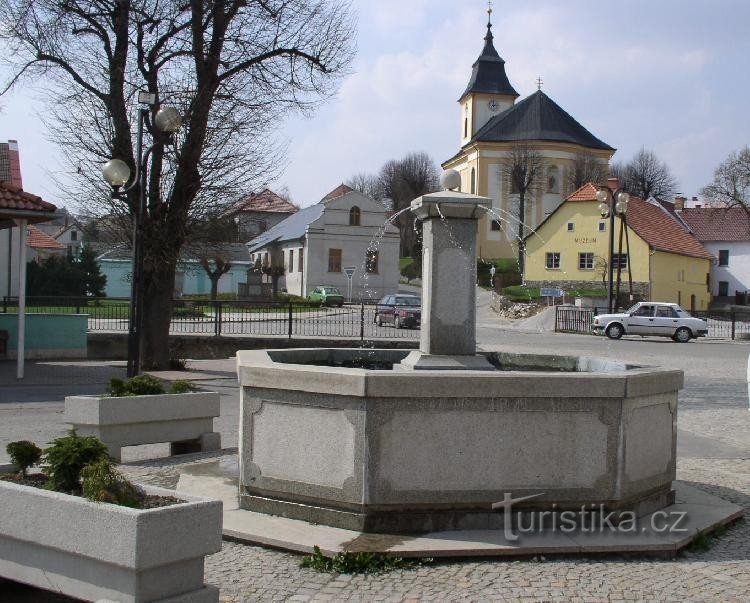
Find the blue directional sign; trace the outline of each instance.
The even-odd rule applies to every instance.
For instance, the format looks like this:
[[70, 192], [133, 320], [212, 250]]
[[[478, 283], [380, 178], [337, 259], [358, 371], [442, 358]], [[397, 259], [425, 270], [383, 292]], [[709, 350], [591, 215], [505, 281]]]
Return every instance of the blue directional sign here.
[[540, 288], [540, 297], [564, 297], [564, 290], [557, 288]]

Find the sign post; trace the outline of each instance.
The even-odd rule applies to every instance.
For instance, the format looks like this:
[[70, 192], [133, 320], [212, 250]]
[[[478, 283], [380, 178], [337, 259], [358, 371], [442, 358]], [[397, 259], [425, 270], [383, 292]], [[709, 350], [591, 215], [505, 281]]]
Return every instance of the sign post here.
[[560, 297], [564, 297], [564, 290], [557, 288], [540, 288], [540, 296], [547, 298], [547, 302], [549, 306], [549, 298], [552, 298], [553, 305], [555, 305], [555, 298]]
[[348, 279], [348, 294], [347, 299], [350, 303], [352, 300], [352, 279], [357, 267], [352, 266], [346, 266], [342, 268]]

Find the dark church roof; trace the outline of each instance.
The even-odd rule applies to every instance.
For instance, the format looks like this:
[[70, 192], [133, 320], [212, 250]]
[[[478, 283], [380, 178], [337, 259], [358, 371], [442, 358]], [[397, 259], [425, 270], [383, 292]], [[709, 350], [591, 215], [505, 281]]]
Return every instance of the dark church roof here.
[[493, 36], [491, 30], [491, 22], [488, 21], [484, 47], [481, 54], [473, 65], [471, 78], [461, 98], [471, 93], [483, 93], [509, 95], [517, 99], [519, 95], [510, 83], [505, 71], [505, 62], [499, 55], [493, 44]]
[[475, 133], [471, 142], [550, 141], [575, 144], [589, 148], [612, 151], [616, 150], [597, 138], [545, 94], [539, 90], [491, 119]]

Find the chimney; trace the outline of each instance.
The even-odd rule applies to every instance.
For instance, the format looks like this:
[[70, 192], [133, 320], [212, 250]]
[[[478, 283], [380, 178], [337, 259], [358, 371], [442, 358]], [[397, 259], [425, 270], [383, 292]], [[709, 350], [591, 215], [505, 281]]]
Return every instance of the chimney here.
[[687, 199], [686, 197], [680, 194], [678, 194], [674, 199], [674, 209], [677, 211], [682, 211], [685, 207]]
[[619, 188], [620, 187], [620, 183], [618, 178], [616, 177], [611, 177], [607, 179], [607, 187], [613, 192]]
[[22, 188], [22, 182], [18, 144], [16, 140], [9, 140], [8, 143], [9, 174], [10, 178], [10, 183], [15, 186]]

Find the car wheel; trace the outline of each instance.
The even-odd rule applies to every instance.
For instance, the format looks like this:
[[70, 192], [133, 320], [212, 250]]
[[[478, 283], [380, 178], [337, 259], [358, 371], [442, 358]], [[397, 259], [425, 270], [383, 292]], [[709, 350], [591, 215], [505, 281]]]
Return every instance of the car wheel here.
[[605, 332], [607, 336], [611, 339], [615, 339], [616, 340], [621, 338], [624, 334], [624, 330], [622, 326], [618, 323], [613, 323], [607, 327]]
[[689, 328], [685, 327], [681, 327], [674, 333], [674, 340], [679, 343], [688, 343], [692, 337], [692, 333]]
[[376, 317], [375, 321], [377, 326], [380, 327], [384, 326], [383, 325], [383, 322], [382, 317], [378, 314]]
[[402, 325], [401, 326], [401, 321], [399, 316], [395, 316], [394, 319], [394, 327], [397, 329], [401, 329]]

